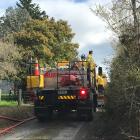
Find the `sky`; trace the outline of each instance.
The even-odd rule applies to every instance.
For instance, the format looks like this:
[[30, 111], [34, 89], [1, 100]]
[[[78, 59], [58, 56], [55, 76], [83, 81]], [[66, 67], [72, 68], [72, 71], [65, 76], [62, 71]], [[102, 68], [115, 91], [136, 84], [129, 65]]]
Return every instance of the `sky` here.
[[[104, 60], [106, 59], [108, 60], [112, 58], [113, 54], [113, 50], [111, 46], [111, 38], [112, 34], [111, 31], [107, 30], [106, 25], [100, 18], [94, 15], [91, 11], [89, 7], [94, 7], [96, 3], [97, 4], [100, 3], [104, 5], [108, 5], [110, 2], [110, 0], [33, 0], [33, 2], [39, 4], [41, 8], [41, 10], [45, 10], [47, 14], [51, 17], [53, 17], [58, 20], [60, 19], [67, 20], [72, 29], [75, 34], [73, 41], [74, 42], [78, 43], [80, 46], [78, 50], [79, 54], [79, 56], [84, 53], [86, 55], [87, 55], [89, 50], [93, 50], [93, 57], [97, 65], [103, 66], [105, 70]], [[1, 0], [0, 3], [0, 16], [4, 13], [5, 9], [9, 7], [10, 6], [15, 6], [17, 0]]]

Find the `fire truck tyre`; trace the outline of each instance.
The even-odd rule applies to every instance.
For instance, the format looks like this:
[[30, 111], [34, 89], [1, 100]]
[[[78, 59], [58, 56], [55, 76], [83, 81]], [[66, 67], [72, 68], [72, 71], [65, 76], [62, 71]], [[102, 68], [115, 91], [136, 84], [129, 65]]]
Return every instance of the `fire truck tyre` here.
[[98, 111], [97, 110], [97, 107], [95, 105], [93, 108], [94, 112]]
[[78, 111], [77, 109], [77, 119], [80, 121], [84, 120], [83, 119], [83, 114], [82, 116], [83, 112], [83, 111], [79, 109]]
[[45, 113], [46, 119], [49, 120], [51, 119], [53, 114], [53, 110], [48, 108]]
[[88, 111], [87, 112], [87, 119], [88, 121], [92, 121], [93, 119], [93, 110], [92, 109]]
[[94, 94], [93, 97], [93, 104], [94, 112], [96, 112], [96, 108], [98, 103], [97, 102], [97, 94]]
[[77, 109], [77, 114], [78, 120], [82, 121], [86, 119], [88, 121], [92, 121], [93, 119], [93, 110], [92, 109], [88, 110], [84, 110], [80, 109], [78, 111]]

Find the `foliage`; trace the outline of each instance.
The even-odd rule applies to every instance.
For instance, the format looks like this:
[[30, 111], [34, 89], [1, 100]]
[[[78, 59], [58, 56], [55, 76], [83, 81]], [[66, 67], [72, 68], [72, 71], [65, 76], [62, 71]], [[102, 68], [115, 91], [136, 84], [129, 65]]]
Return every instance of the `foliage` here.
[[15, 43], [20, 46], [24, 49], [23, 55], [25, 56], [26, 60], [29, 60], [30, 57], [36, 58], [36, 57], [42, 62], [44, 62], [51, 65], [55, 64], [56, 61], [64, 59], [71, 59], [77, 56], [77, 51], [78, 45], [71, 42], [74, 35], [69, 25], [67, 25], [67, 22], [60, 20], [61, 21], [57, 21], [50, 19], [45, 19], [43, 20], [32, 20], [27, 23], [24, 27], [24, 29], [19, 32], [14, 34], [15, 39]]
[[[20, 84], [21, 86], [21, 81], [23, 80], [23, 76], [25, 76], [26, 72], [26, 64], [27, 63], [20, 61], [24, 59], [22, 59], [24, 50], [19, 47], [16, 47], [13, 42], [14, 42], [13, 34], [22, 30], [26, 23], [26, 22], [31, 20], [31, 18], [28, 13], [27, 10], [19, 8], [15, 8], [9, 7], [6, 11], [3, 17], [0, 18], [0, 37], [3, 42], [1, 42], [5, 45], [3, 47], [7, 44], [13, 44], [11, 45], [7, 45], [9, 46], [4, 48], [0, 55], [1, 58], [1, 55], [7, 56], [7, 55], [3, 55], [7, 53], [7, 52], [9, 53], [8, 56], [9, 57], [11, 58], [12, 57], [12, 59], [10, 59], [10, 62], [6, 60], [6, 63], [9, 63], [7, 64], [5, 64], [5, 61], [1, 62], [3, 66], [3, 69], [0, 70], [4, 72], [0, 74], [2, 75], [1, 79], [2, 78], [15, 81], [16, 80], [19, 86]], [[11, 56], [12, 53], [18, 53], [20, 56], [20, 58], [14, 55], [14, 56]], [[8, 71], [8, 72], [6, 71], [7, 69]], [[10, 51], [10, 53], [8, 52]], [[7, 59], [9, 60], [9, 58]], [[2, 50], [2, 47], [1, 48]]]
[[17, 32], [21, 30], [24, 24], [25, 26], [26, 22], [30, 20], [30, 17], [28, 13], [25, 9], [15, 8], [15, 9], [11, 7], [10, 7], [8, 8], [7, 8], [4, 16], [0, 17], [0, 38], [5, 38], [9, 39], [9, 34], [14, 33], [12, 32]]
[[7, 43], [5, 43], [1, 41], [0, 44], [0, 79], [12, 77], [11, 76], [14, 78], [15, 75], [16, 77], [17, 71], [17, 61], [20, 60], [20, 54], [17, 47], [13, 44]]
[[128, 135], [139, 135], [135, 133], [137, 132], [136, 127], [138, 122], [137, 118], [138, 114], [137, 113], [140, 108], [139, 104], [140, 102], [140, 97], [138, 94], [140, 90], [140, 44], [138, 44], [139, 39], [139, 35], [138, 26], [140, 22], [140, 17], [137, 13], [136, 9], [140, 6], [139, 5], [135, 0], [128, 1], [120, 0], [116, 0], [118, 1], [113, 1], [112, 6], [111, 8], [107, 8], [103, 6], [99, 5], [95, 11], [93, 10], [96, 14], [102, 18], [107, 24], [109, 29], [111, 29], [119, 39], [117, 43], [116, 43], [114, 47], [116, 52], [114, 53], [116, 54], [111, 63], [110, 68], [110, 81], [106, 94], [108, 101], [106, 106], [107, 112], [115, 120], [117, 120], [119, 127], [121, 127], [125, 132], [132, 133]]
[[[31, 69], [31, 57], [34, 61], [36, 57], [39, 59], [39, 63], [46, 64], [52, 66], [56, 66], [56, 61], [63, 60], [71, 60], [77, 57], [78, 44], [72, 42], [74, 35], [70, 26], [66, 21], [60, 20], [57, 21], [53, 18], [48, 18], [45, 12], [40, 10], [39, 5], [32, 3], [32, 0], [20, 0], [17, 3], [17, 8], [9, 7], [6, 11], [4, 16], [0, 18], [0, 39], [3, 41], [0, 45], [3, 46], [1, 52], [0, 56], [2, 61], [1, 62], [1, 73], [0, 78], [10, 78], [15, 79], [16, 77], [17, 82], [16, 86], [20, 86], [24, 83], [25, 85], [25, 79]], [[5, 42], [13, 42], [14, 40], [15, 45], [10, 45], [7, 43], [2, 43]], [[20, 53], [20, 61], [18, 57]], [[18, 49], [14, 46], [18, 46]], [[16, 71], [18, 66], [18, 72]], [[6, 52], [6, 55], [3, 54]]]
[[41, 19], [45, 17], [47, 17], [46, 12], [45, 11], [41, 11], [39, 5], [38, 5], [34, 3], [32, 3], [32, 0], [19, 0], [19, 2], [17, 2], [17, 6], [22, 9], [26, 9], [30, 15], [33, 19]]
[[31, 68], [33, 65], [31, 67], [30, 62], [31, 58], [35, 59], [38, 58], [40, 64], [42, 65], [46, 65], [46, 64], [52, 67], [54, 67], [55, 66], [57, 61], [62, 60], [72, 60], [72, 59], [77, 57], [77, 52], [78, 44], [73, 43], [72, 40], [74, 36], [74, 33], [72, 33], [72, 29], [70, 27], [67, 23], [67, 22], [62, 20], [56, 21], [54, 19], [50, 19], [46, 18], [48, 19], [36, 20], [33, 19], [26, 23], [26, 24], [22, 30], [18, 32], [14, 33], [14, 37], [15, 43], [20, 49], [22, 56], [22, 60], [19, 64], [19, 68], [18, 77], [20, 77], [23, 86], [26, 76], [30, 74], [31, 72]]

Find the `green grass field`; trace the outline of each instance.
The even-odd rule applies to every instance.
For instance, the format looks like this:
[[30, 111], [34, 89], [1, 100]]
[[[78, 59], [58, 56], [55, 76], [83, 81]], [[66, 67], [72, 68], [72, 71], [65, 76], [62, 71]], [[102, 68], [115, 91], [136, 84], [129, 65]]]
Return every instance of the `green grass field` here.
[[0, 106], [17, 106], [19, 104], [15, 101], [0, 101]]

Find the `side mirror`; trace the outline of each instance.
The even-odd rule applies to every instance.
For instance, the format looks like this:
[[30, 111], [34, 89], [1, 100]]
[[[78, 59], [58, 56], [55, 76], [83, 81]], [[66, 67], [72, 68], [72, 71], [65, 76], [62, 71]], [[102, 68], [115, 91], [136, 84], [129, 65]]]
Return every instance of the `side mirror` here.
[[102, 76], [103, 72], [102, 71], [102, 67], [99, 67], [98, 70], [98, 75]]

